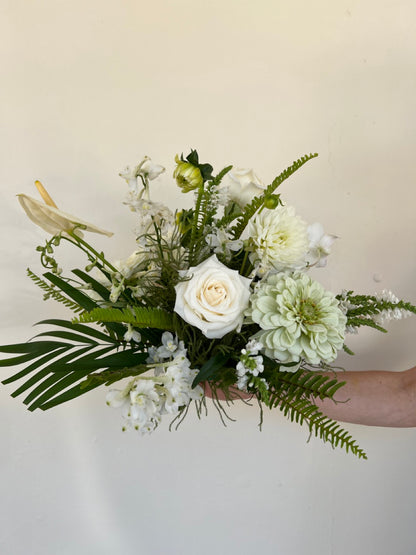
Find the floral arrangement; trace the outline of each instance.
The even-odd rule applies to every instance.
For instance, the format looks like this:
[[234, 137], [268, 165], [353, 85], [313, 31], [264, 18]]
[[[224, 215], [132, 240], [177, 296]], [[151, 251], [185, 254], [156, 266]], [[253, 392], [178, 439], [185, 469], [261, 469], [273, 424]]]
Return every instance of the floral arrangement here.
[[[339, 373], [327, 374], [341, 349], [353, 355], [344, 342], [346, 333], [355, 333], [364, 325], [384, 332], [384, 321], [416, 313], [416, 307], [385, 291], [373, 296], [344, 291], [334, 295], [309, 276], [309, 268], [324, 268], [336, 237], [325, 233], [320, 223], [308, 224], [275, 192], [282, 183], [317, 154], [307, 155], [296, 161], [266, 187], [252, 170], [233, 169], [230, 165], [214, 176], [212, 165], [200, 163], [195, 149], [186, 157], [177, 157], [173, 176], [182, 192], [195, 194], [194, 208], [175, 211], [150, 199], [150, 183], [166, 170], [146, 156], [139, 164], [120, 173], [129, 186], [125, 203], [137, 214], [136, 249], [126, 260], [111, 262], [84, 239], [83, 231], [112, 234], [59, 210], [40, 182], [36, 182], [42, 202], [23, 194], [17, 196], [27, 215], [53, 237], [37, 248], [45, 271], [41, 277], [28, 270], [29, 277], [44, 291], [44, 298], [61, 302], [75, 313], [70, 320], [50, 319], [38, 323], [50, 327], [28, 342], [0, 347], [9, 357], [0, 362], [2, 366], [25, 365], [2, 383], [22, 382], [11, 396], [26, 395], [24, 402], [31, 411], [38, 408], [46, 410], [104, 385], [109, 387], [105, 398], [109, 407], [120, 408], [125, 424], [143, 434], [154, 431], [165, 414], [173, 417], [172, 424], [180, 424], [193, 403], [199, 416], [206, 410], [208, 393], [223, 420], [228, 417], [222, 398], [229, 404], [240, 397], [244, 402], [258, 401], [262, 421], [263, 407], [279, 408], [289, 419], [308, 426], [311, 433], [364, 459], [365, 453], [340, 425], [321, 413], [313, 400], [333, 397], [344, 382], [338, 380]], [[87, 266], [65, 277], [54, 253], [64, 240], [82, 250], [88, 261]]]

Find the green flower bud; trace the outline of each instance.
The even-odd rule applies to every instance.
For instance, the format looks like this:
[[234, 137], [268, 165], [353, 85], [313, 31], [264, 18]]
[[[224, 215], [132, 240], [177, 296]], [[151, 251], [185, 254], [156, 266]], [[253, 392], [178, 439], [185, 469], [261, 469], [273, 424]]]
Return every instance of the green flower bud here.
[[265, 198], [264, 204], [265, 208], [270, 209], [274, 209], [280, 204], [279, 195], [271, 194]]
[[175, 159], [177, 166], [174, 171], [173, 176], [175, 178], [178, 185], [184, 193], [197, 189], [203, 184], [203, 180], [201, 172], [199, 168], [188, 162], [182, 160], [176, 155]]

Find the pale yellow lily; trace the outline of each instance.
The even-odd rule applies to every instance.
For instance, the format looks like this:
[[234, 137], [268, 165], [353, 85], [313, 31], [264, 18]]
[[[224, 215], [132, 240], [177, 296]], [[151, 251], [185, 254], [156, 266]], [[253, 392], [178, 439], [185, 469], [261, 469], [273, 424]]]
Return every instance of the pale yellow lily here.
[[97, 227], [76, 217], [59, 210], [54, 202], [42, 184], [37, 180], [35, 184], [44, 202], [42, 202], [24, 194], [18, 194], [18, 200], [29, 218], [37, 225], [49, 233], [53, 235], [63, 232], [73, 232], [81, 236], [79, 225], [84, 230], [109, 236], [113, 236], [113, 233]]

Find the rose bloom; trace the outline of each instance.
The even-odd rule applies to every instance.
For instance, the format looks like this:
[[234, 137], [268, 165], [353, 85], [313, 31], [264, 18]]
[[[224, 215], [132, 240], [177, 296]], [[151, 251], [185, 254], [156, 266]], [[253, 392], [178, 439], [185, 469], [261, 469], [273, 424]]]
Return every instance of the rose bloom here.
[[242, 276], [235, 270], [230, 269], [218, 261], [217, 257], [214, 255], [202, 263], [182, 273], [181, 277], [190, 278], [177, 284], [175, 288], [176, 292], [176, 301], [174, 309], [186, 322], [200, 329], [207, 338], [221, 338], [229, 332], [238, 328], [242, 325], [245, 310], [248, 306], [250, 294], [250, 279]]
[[229, 198], [241, 207], [243, 207], [252, 201], [254, 197], [263, 195], [265, 191], [265, 187], [263, 183], [254, 172], [252, 169], [243, 169], [237, 168], [229, 173], [228, 190]]

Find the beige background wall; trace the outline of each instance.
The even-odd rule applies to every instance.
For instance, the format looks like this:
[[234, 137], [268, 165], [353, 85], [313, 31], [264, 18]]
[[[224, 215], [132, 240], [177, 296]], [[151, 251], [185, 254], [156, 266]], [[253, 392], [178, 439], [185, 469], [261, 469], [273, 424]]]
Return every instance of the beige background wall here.
[[[218, 169], [229, 163], [254, 169], [267, 182], [304, 152], [317, 151], [320, 155], [281, 188], [286, 198], [309, 221], [319, 221], [339, 238], [327, 268], [318, 277], [335, 292], [347, 287], [367, 294], [386, 287], [416, 303], [415, 276], [415, 91], [416, 7], [412, 1], [318, 1], [157, 0], [153, 2], [100, 0], [0, 0], [1, 74], [0, 101], [1, 343], [23, 340], [34, 334], [31, 324], [47, 317], [66, 315], [59, 306], [43, 302], [40, 293], [25, 276], [25, 267], [40, 271], [34, 248], [45, 236], [25, 218], [14, 196], [17, 192], [33, 193], [33, 179], [42, 179], [61, 208], [115, 232], [115, 238], [97, 241], [113, 259], [127, 255], [134, 249], [134, 218], [121, 203], [126, 188], [117, 171], [147, 154], [168, 168], [154, 194], [174, 208], [188, 201], [176, 191], [171, 178], [174, 154], [194, 148]], [[0, 552], [12, 555], [133, 554], [154, 555], [259, 554], [408, 555], [416, 550], [414, 534], [416, 430], [394, 430], [348, 426], [369, 455], [369, 462], [360, 462], [313, 439], [307, 446], [307, 431], [289, 423], [279, 413], [267, 414], [262, 434], [257, 431], [258, 413], [254, 407], [235, 406], [230, 413], [239, 420], [224, 430], [214, 409], [200, 423], [192, 414], [177, 433], [169, 433], [165, 425], [148, 439], [121, 433], [119, 414], [106, 408], [102, 390], [46, 413], [32, 414], [2, 386], [0, 404], [1, 463]], [[389, 336], [369, 332], [349, 341], [357, 357], [341, 357], [340, 364], [352, 369], [404, 369], [415, 364], [416, 319], [391, 324]], [[82, 263], [75, 252], [63, 253], [71, 268]]]

